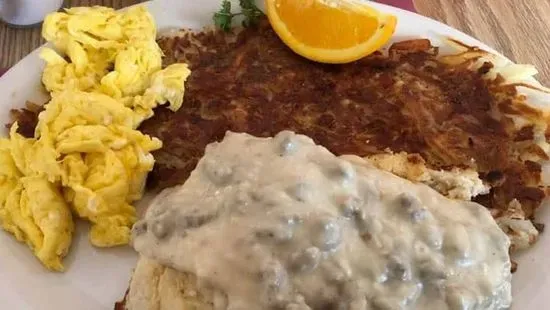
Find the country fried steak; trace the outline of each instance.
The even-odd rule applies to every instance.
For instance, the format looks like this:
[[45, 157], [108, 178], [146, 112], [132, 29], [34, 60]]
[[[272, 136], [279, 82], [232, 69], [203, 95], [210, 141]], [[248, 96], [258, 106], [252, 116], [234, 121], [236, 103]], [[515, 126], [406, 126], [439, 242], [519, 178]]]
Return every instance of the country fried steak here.
[[[160, 38], [159, 43], [165, 55], [164, 65], [179, 62], [189, 63], [192, 73], [187, 82], [183, 107], [175, 113], [164, 108], [157, 109], [155, 116], [143, 123], [140, 130], [164, 141], [163, 149], [155, 152], [156, 165], [149, 177], [148, 188], [160, 189], [183, 183], [195, 167], [208, 143], [222, 139], [227, 130], [266, 137], [285, 129], [307, 135], [337, 155], [352, 154], [366, 157], [379, 167], [415, 181], [424, 182], [446, 195], [460, 199], [472, 199], [489, 208], [503, 229], [512, 238], [513, 248], [525, 248], [534, 242], [543, 225], [532, 223], [535, 211], [545, 196], [547, 188], [543, 185], [541, 163], [549, 158], [545, 149], [547, 138], [547, 114], [528, 105], [526, 97], [517, 92], [519, 84], [512, 84], [495, 72], [493, 63], [482, 58], [488, 54], [476, 48], [466, 48], [457, 55], [442, 56], [429, 40], [421, 39], [394, 43], [386, 53], [376, 53], [356, 62], [342, 65], [328, 65], [311, 62], [295, 54], [281, 42], [265, 19], [259, 26], [229, 33], [219, 31], [183, 32], [179, 35]], [[31, 132], [33, 119], [25, 110], [16, 115], [25, 131]]]

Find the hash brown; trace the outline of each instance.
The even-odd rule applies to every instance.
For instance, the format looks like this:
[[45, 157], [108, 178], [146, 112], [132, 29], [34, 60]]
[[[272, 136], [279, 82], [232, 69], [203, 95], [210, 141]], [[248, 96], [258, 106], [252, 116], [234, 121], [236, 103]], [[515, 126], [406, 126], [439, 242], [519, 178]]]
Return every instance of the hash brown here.
[[[280, 41], [267, 22], [263, 20], [258, 27], [229, 34], [217, 31], [187, 32], [180, 35], [161, 38], [159, 43], [165, 54], [165, 65], [176, 62], [188, 62], [193, 71], [187, 83], [184, 108], [174, 114], [163, 108], [141, 126], [143, 131], [164, 141], [164, 147], [155, 153], [157, 163], [150, 177], [150, 187], [163, 188], [184, 182], [202, 154], [206, 144], [222, 138], [226, 130], [246, 132], [258, 136], [269, 136], [283, 129], [288, 129], [307, 135], [336, 154], [351, 154], [366, 156], [392, 151], [420, 155], [428, 168], [436, 170], [473, 169], [491, 189], [489, 193], [474, 198], [489, 209], [497, 216], [507, 210], [509, 203], [517, 198], [527, 218], [533, 219], [534, 211], [545, 196], [546, 189], [542, 184], [540, 161], [548, 159], [548, 155], [533, 140], [540, 123], [547, 124], [547, 116], [527, 104], [525, 97], [518, 93], [515, 84], [509, 84], [499, 75], [489, 79], [494, 64], [487, 61], [474, 69], [471, 65], [483, 56], [480, 50], [472, 48], [461, 59], [440, 57], [438, 49], [425, 39], [393, 43], [386, 55], [377, 53], [348, 65], [328, 65], [311, 62], [295, 54]], [[513, 115], [527, 116], [528, 120], [520, 129], [514, 125]]]

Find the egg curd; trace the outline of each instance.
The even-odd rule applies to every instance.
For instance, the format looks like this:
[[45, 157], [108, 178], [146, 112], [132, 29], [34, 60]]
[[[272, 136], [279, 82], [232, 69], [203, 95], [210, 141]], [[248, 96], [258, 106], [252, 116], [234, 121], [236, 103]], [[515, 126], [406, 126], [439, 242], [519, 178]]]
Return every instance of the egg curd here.
[[184, 91], [184, 83], [191, 72], [185, 64], [175, 64], [162, 69], [162, 53], [155, 40], [156, 28], [153, 18], [144, 7], [138, 6], [119, 13], [106, 7], [72, 8], [62, 12], [50, 14], [44, 21], [42, 35], [54, 48], [44, 48], [39, 56], [47, 63], [41, 80], [52, 97], [40, 114], [34, 137], [26, 138], [17, 133], [17, 122], [11, 127], [9, 138], [0, 139], [0, 226], [30, 247], [36, 256], [48, 269], [63, 271], [62, 258], [68, 253], [74, 229], [72, 213], [92, 223], [89, 238], [93, 246], [106, 247], [128, 244], [130, 236], [130, 230], [136, 219], [136, 213], [132, 203], [142, 197], [147, 173], [153, 168], [154, 160], [151, 152], [162, 147], [162, 142], [137, 130], [141, 122], [154, 114], [153, 108], [166, 103], [173, 112], [182, 106]]

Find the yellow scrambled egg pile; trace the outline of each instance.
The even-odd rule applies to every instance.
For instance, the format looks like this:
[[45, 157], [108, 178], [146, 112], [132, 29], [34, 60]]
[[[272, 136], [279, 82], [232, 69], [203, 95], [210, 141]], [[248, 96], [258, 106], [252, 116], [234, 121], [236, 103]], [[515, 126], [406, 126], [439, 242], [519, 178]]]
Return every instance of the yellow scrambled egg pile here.
[[162, 53], [155, 40], [156, 30], [154, 20], [144, 7], [134, 7], [122, 13], [103, 7], [74, 8], [47, 16], [43, 26], [43, 36], [56, 49], [44, 48], [40, 56], [46, 63], [42, 78], [44, 86], [51, 94], [51, 99], [40, 114], [34, 138], [25, 138], [17, 133], [17, 123], [11, 128], [9, 138], [0, 139], [0, 225], [19, 240], [26, 243], [47, 269], [63, 271], [62, 259], [68, 251], [74, 229], [72, 213], [91, 222], [90, 241], [94, 246], [107, 247], [128, 244], [131, 227], [136, 220], [136, 213], [132, 203], [142, 197], [147, 173], [153, 168], [154, 160], [151, 152], [162, 147], [161, 141], [136, 130], [142, 121], [152, 116], [154, 107], [167, 103], [174, 112], [182, 106], [184, 91], [184, 83], [190, 72], [185, 64], [175, 64], [161, 69]]

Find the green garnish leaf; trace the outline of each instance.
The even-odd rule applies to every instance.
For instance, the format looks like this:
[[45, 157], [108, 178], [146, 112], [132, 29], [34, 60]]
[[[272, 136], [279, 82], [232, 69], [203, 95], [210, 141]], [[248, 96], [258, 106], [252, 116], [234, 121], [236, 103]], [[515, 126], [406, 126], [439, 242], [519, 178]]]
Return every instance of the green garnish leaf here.
[[215, 25], [221, 29], [225, 31], [229, 31], [231, 28], [232, 19], [234, 15], [231, 12], [231, 2], [228, 0], [223, 0], [222, 5], [220, 10], [214, 14], [213, 19]]
[[239, 0], [239, 3], [241, 7], [242, 11], [242, 13], [245, 17], [244, 21], [243, 22], [243, 26], [246, 27], [253, 25], [256, 25], [260, 17], [263, 16], [263, 12], [257, 7], [254, 0]]
[[264, 14], [256, 5], [254, 0], [239, 0], [239, 4], [241, 8], [241, 12], [237, 13], [231, 13], [231, 4], [230, 0], [223, 0], [220, 10], [214, 14], [213, 19], [215, 25], [219, 28], [225, 31], [230, 31], [232, 23], [233, 17], [242, 15], [244, 19], [242, 23], [244, 27], [248, 27], [254, 25], [258, 23], [260, 17], [264, 15]]

